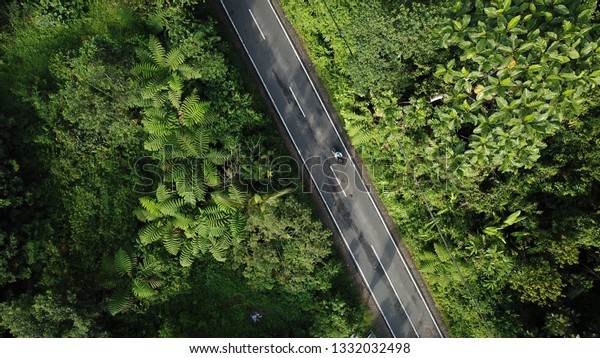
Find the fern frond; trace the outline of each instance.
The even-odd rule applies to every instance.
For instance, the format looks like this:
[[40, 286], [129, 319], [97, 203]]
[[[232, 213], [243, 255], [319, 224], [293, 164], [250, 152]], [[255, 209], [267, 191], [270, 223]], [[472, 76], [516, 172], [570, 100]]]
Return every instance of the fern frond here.
[[220, 220], [218, 225], [212, 225], [211, 221], [207, 223], [210, 225], [208, 229], [209, 233], [208, 236], [212, 238], [221, 238], [228, 234], [229, 226], [229, 222], [227, 219], [223, 219], [221, 220]]
[[192, 241], [193, 248], [199, 252], [203, 253], [203, 254], [207, 252], [212, 244], [210, 240], [207, 236], [196, 236]]
[[154, 220], [158, 218], [160, 216], [157, 216], [146, 210], [142, 208], [136, 208], [133, 212], [136, 217], [139, 221], [145, 222], [149, 222]]
[[[183, 229], [181, 230], [186, 230], [186, 237], [188, 232], [187, 230], [192, 226], [192, 225], [194, 221], [191, 217], [184, 215], [179, 214], [174, 216], [173, 225], [176, 228]], [[184, 201], [183, 199], [180, 200]]]
[[152, 255], [150, 254], [146, 254], [141, 264], [139, 265], [137, 273], [140, 275], [149, 276], [154, 276], [159, 268], [161, 263], [161, 262]]
[[230, 154], [220, 150], [219, 150], [212, 149], [207, 152], [203, 152], [205, 153], [204, 158], [208, 159], [211, 162], [218, 165], [224, 165], [230, 158]]
[[205, 130], [197, 129], [194, 134], [194, 144], [198, 153], [200, 159], [201, 158], [205, 158], [205, 156], [209, 148], [210, 140], [209, 134], [204, 131]]
[[205, 197], [207, 188], [206, 183], [201, 179], [203, 178], [198, 178], [195, 182], [193, 188], [193, 193], [195, 197], [196, 201], [201, 201], [201, 202], [205, 201]]
[[125, 287], [118, 290], [109, 298], [108, 303], [108, 309], [109, 313], [113, 316], [124, 311], [130, 307], [132, 303], [132, 298], [131, 293], [128, 287], [126, 289]]
[[145, 79], [149, 79], [154, 77], [160, 70], [160, 67], [155, 64], [149, 63], [141, 63], [134, 66], [131, 71], [134, 75]]
[[179, 109], [181, 104], [181, 99], [183, 87], [183, 83], [178, 76], [174, 75], [168, 82], [169, 87], [168, 96], [169, 99], [174, 108]]
[[154, 31], [154, 33], [158, 33], [161, 32], [165, 25], [167, 21], [162, 10], [161, 8], [161, 10], [151, 13], [148, 17], [146, 21], [147, 26], [148, 25], [150, 29]]
[[219, 262], [223, 262], [226, 261], [227, 247], [221, 243], [214, 243], [210, 246], [209, 251], [215, 260]]
[[115, 254], [114, 261], [114, 268], [117, 275], [121, 276], [130, 275], [132, 268], [132, 260], [127, 252], [126, 253], [123, 249], [119, 249]]
[[194, 205], [196, 204], [196, 197], [194, 192], [192, 191], [188, 191], [181, 193], [180, 191], [179, 195], [184, 199], [185, 202], [189, 204]]
[[152, 215], [158, 217], [162, 217], [161, 212], [161, 205], [155, 200], [149, 197], [141, 197], [140, 196], [139, 201], [143, 208], [147, 211]]
[[368, 130], [362, 125], [355, 122], [351, 122], [346, 125], [346, 127], [349, 135], [351, 139], [354, 146], [358, 146], [367, 143], [371, 140]]
[[146, 107], [148, 108], [144, 108], [143, 113], [146, 118], [162, 122], [164, 121], [168, 114], [168, 113], [165, 109], [161, 108], [151, 107]]
[[210, 231], [207, 224], [202, 220], [200, 220], [195, 223], [191, 229], [192, 229], [194, 234], [194, 238], [205, 238], [209, 236], [209, 231]]
[[176, 71], [185, 61], [185, 57], [181, 50], [178, 48], [172, 48], [167, 54], [165, 58], [166, 62], [166, 64], [171, 70], [172, 71]]
[[167, 137], [163, 136], [150, 135], [148, 139], [144, 143], [144, 149], [149, 150], [147, 151], [155, 152], [159, 151], [164, 147], [168, 140]]
[[194, 251], [193, 244], [189, 241], [182, 245], [179, 261], [181, 266], [184, 267], [188, 267], [192, 265], [195, 256]]
[[181, 246], [181, 238], [179, 234], [171, 232], [163, 237], [163, 244], [165, 248], [169, 253], [173, 255], [177, 255], [179, 253]]
[[212, 162], [208, 161], [204, 161], [203, 166], [204, 181], [211, 187], [216, 187], [220, 185], [220, 177], [216, 167]]
[[233, 213], [239, 209], [243, 209], [243, 203], [234, 200], [227, 196], [223, 193], [219, 193], [213, 192], [211, 196], [216, 205], [224, 212]]
[[445, 248], [445, 247], [440, 244], [436, 243], [434, 243], [434, 249], [437, 255], [437, 256], [441, 262], [446, 262], [450, 260], [450, 256], [448, 252]]
[[187, 80], [196, 79], [200, 79], [202, 76], [200, 71], [187, 64], [181, 64], [177, 69], [179, 73], [183, 76], [183, 78]]
[[142, 245], [145, 245], [161, 240], [164, 234], [163, 230], [157, 223], [153, 222], [148, 224], [141, 228], [138, 234]]
[[[143, 99], [150, 99], [155, 100], [156, 95], [169, 88], [163, 83], [162, 83], [155, 81], [149, 81], [140, 91], [140, 95], [141, 95]], [[163, 101], [161, 104], [164, 103]]]
[[223, 212], [218, 206], [214, 205], [209, 205], [202, 210], [202, 215], [206, 222], [209, 227], [224, 227], [223, 222], [227, 216], [227, 213]]
[[153, 62], [152, 55], [148, 49], [147, 47], [138, 47], [134, 49], [134, 51], [137, 57], [140, 61], [142, 63], [149, 63]]
[[156, 293], [152, 287], [146, 282], [140, 280], [136, 278], [134, 278], [132, 284], [132, 291], [135, 296], [140, 299], [143, 299], [148, 298], [152, 296]]
[[163, 286], [165, 282], [164, 280], [158, 278], [152, 277], [148, 278], [145, 279], [145, 280], [153, 289], [157, 289]]
[[241, 189], [234, 185], [229, 186], [229, 195], [231, 199], [237, 202], [244, 204], [248, 202], [249, 198], [249, 194], [248, 192]]
[[174, 217], [179, 214], [180, 209], [181, 209], [185, 204], [184, 200], [180, 198], [172, 198], [162, 203], [161, 208], [161, 213], [168, 216]]
[[162, 67], [168, 67], [166, 55], [166, 52], [163, 46], [157, 38], [152, 35], [149, 39], [148, 45], [152, 58], [153, 62]]
[[208, 102], [199, 102], [195, 100], [189, 101], [188, 102], [186, 97], [181, 107], [183, 113], [182, 118], [182, 124], [188, 127], [191, 127], [200, 124], [207, 124], [204, 120], [205, 116], [209, 109], [210, 105]]
[[162, 203], [173, 197], [173, 192], [166, 187], [165, 185], [161, 183], [157, 188], [156, 193], [156, 197], [159, 203]]
[[231, 236], [233, 240], [234, 240], [238, 243], [242, 241], [244, 235], [246, 223], [245, 215], [239, 211], [235, 211], [232, 215], [229, 223]]
[[146, 132], [154, 138], [162, 138], [167, 136], [172, 133], [173, 127], [169, 123], [156, 120], [151, 120], [143, 119], [142, 123]]
[[193, 137], [189, 134], [184, 132], [177, 132], [176, 136], [178, 143], [181, 149], [186, 155], [188, 157], [198, 157], [198, 152], [195, 146], [195, 142]]

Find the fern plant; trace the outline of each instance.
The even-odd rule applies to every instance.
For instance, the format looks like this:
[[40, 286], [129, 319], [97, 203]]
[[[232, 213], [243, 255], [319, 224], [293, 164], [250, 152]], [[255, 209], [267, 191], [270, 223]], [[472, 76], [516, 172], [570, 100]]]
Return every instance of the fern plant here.
[[144, 81], [144, 86], [141, 91], [139, 101], [140, 106], [160, 108], [168, 101], [178, 110], [181, 105], [181, 100], [184, 90], [184, 81], [194, 79], [198, 79], [202, 76], [199, 71], [188, 64], [185, 63], [186, 58], [180, 48], [172, 48], [168, 52], [156, 37], [152, 36], [149, 39], [147, 48], [137, 49], [137, 55], [142, 62], [133, 67], [132, 73], [140, 78]]
[[134, 298], [141, 299], [148, 299], [156, 294], [156, 289], [160, 288], [164, 283], [155, 260], [150, 256], [146, 257], [140, 265], [137, 265], [137, 260], [123, 249], [119, 249], [112, 257], [104, 257], [102, 261], [102, 269], [107, 277], [104, 284], [105, 287], [113, 291], [112, 295], [108, 298], [107, 307], [110, 314], [114, 316], [131, 308], [134, 303]]

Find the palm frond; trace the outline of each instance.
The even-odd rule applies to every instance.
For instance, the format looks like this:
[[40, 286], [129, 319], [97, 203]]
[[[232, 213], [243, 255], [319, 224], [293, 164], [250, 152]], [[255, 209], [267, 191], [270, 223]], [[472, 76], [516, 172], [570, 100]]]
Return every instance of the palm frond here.
[[269, 194], [265, 197], [263, 197], [262, 205], [273, 205], [273, 206], [277, 205], [278, 200], [283, 196], [293, 192], [293, 188], [287, 188], [276, 192], [272, 194]]
[[153, 289], [157, 289], [163, 286], [165, 282], [165, 281], [159, 278], [154, 277], [150, 277], [145, 279], [145, 280]]

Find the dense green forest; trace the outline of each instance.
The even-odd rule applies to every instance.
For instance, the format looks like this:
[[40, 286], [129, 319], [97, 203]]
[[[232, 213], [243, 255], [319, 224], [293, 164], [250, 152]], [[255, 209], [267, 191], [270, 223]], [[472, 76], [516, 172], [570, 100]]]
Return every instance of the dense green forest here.
[[597, 337], [600, 333], [600, 314], [596, 307], [600, 297], [600, 46], [600, 14], [593, 0], [398, 1], [318, 0], [282, 0], [283, 8], [300, 35], [374, 183], [411, 252], [454, 336]]
[[[234, 49], [221, 38], [224, 29], [212, 18], [210, 5], [196, 0], [41, 0], [24, 2], [12, 1], [0, 8], [0, 182], [0, 333], [6, 337], [283, 337], [366, 335], [372, 321], [333, 249], [329, 233], [315, 215], [298, 181], [279, 186], [279, 176], [289, 177], [288, 169], [293, 163], [258, 96], [256, 87]], [[250, 317], [259, 312], [258, 323]]]

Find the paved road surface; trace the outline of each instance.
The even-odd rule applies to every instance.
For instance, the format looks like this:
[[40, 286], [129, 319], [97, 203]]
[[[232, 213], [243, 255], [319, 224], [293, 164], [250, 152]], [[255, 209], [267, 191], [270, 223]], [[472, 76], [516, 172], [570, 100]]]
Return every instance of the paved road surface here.
[[372, 295], [392, 335], [396, 337], [440, 337], [442, 334], [391, 235], [351, 159], [340, 164], [332, 157], [332, 148], [341, 151], [347, 159], [348, 153], [327, 111], [272, 5], [269, 0], [220, 0], [254, 67], [257, 72], [307, 169], [344, 241], [360, 273]]

